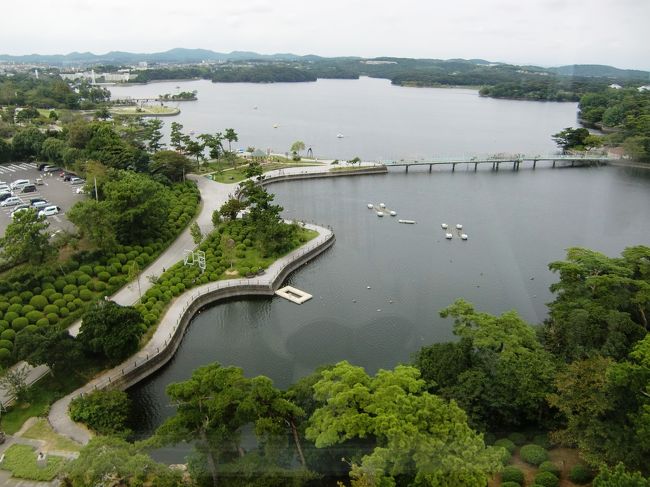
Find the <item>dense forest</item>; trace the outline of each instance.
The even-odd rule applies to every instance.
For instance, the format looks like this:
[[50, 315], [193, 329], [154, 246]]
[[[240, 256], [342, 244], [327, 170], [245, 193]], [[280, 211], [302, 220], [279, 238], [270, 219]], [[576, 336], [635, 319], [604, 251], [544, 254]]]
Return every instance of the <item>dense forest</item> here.
[[581, 97], [579, 107], [581, 120], [587, 125], [603, 129], [610, 133], [606, 137], [606, 142], [612, 145], [622, 145], [627, 155], [636, 160], [650, 162], [650, 90], [631, 89], [609, 89], [597, 92], [586, 93]]

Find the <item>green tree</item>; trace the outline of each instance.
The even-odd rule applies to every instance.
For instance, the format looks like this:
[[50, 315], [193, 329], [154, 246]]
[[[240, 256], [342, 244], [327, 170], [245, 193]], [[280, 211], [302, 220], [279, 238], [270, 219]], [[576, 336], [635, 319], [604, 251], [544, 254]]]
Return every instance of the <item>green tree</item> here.
[[114, 211], [109, 201], [98, 201], [91, 199], [78, 202], [67, 212], [67, 216], [70, 221], [76, 225], [84, 237], [101, 249], [110, 251], [117, 245], [116, 234], [117, 221], [119, 217]]
[[499, 469], [499, 451], [494, 448], [486, 448], [481, 436], [469, 428], [466, 415], [454, 402], [450, 403], [425, 391], [425, 382], [419, 378], [419, 371], [413, 367], [399, 366], [393, 371], [380, 370], [374, 377], [369, 377], [362, 368], [353, 366], [346, 362], [340, 362], [333, 369], [322, 371], [322, 379], [313, 386], [316, 399], [326, 404], [313, 413], [305, 435], [319, 447], [326, 447], [354, 438], [373, 437], [376, 445], [372, 453], [363, 457], [358, 468], [368, 477], [375, 479], [371, 485], [394, 485], [396, 479], [408, 479], [416, 485], [462, 485], [483, 487], [492, 473]]
[[15, 367], [0, 371], [0, 386], [11, 396], [15, 397], [17, 401], [25, 401], [29, 395], [29, 387], [27, 384], [27, 379], [29, 375], [29, 371], [27, 367], [18, 365]]
[[73, 487], [102, 486], [113, 486], [136, 487], [149, 485], [159, 487], [181, 487], [185, 485], [180, 472], [172, 470], [166, 465], [155, 462], [138, 447], [121, 439], [108, 436], [99, 436], [94, 438], [82, 449], [78, 458], [66, 464], [62, 473], [64, 484]]
[[[177, 408], [175, 415], [168, 419], [156, 432], [155, 444], [173, 444], [182, 441], [193, 441], [207, 468], [208, 482], [202, 481], [201, 485], [217, 485], [223, 482], [227, 476], [241, 477], [253, 465], [265, 464], [274, 465], [276, 471], [270, 473], [275, 477], [279, 476], [276, 467], [287, 468], [291, 459], [283, 458], [282, 452], [286, 451], [288, 434], [295, 417], [301, 415], [302, 411], [283, 397], [268, 378], [262, 376], [251, 379], [244, 378], [242, 369], [234, 367], [222, 367], [217, 363], [195, 369], [189, 380], [167, 386], [167, 393]], [[253, 425], [258, 441], [258, 448], [246, 455], [240, 445], [242, 430], [246, 425]], [[280, 477], [293, 477], [295, 473], [286, 472]], [[284, 485], [276, 482], [267, 485]], [[259, 474], [266, 475], [264, 470]]]
[[181, 153], [185, 152], [185, 144], [186, 136], [184, 136], [182, 132], [183, 126], [182, 124], [176, 122], [172, 122], [171, 125], [170, 140], [170, 144], [176, 151]]
[[72, 400], [69, 409], [70, 417], [75, 421], [83, 423], [96, 432], [103, 435], [124, 435], [128, 433], [127, 422], [129, 417], [131, 406], [130, 400], [128, 396], [125, 392], [117, 390], [98, 390], [78, 397]]
[[110, 118], [111, 114], [107, 106], [103, 106], [96, 110], [96, 111], [94, 115], [96, 119], [102, 120], [106, 120]]
[[258, 182], [260, 180], [263, 173], [263, 169], [260, 163], [253, 161], [248, 164], [245, 171], [245, 176], [248, 178], [257, 178]]
[[161, 130], [164, 123], [159, 119], [155, 118], [144, 122], [144, 132], [143, 136], [147, 143], [147, 148], [149, 152], [156, 153], [164, 147], [164, 145], [159, 142], [162, 138], [162, 134]]
[[567, 249], [567, 260], [550, 263], [549, 268], [559, 274], [559, 281], [551, 286], [551, 291], [556, 294], [555, 300], [549, 305], [550, 315], [544, 326], [544, 340], [548, 348], [555, 354], [569, 361], [590, 356], [595, 352], [618, 359], [626, 357], [635, 342], [643, 338], [648, 329], [648, 317], [650, 313], [650, 272], [646, 263], [650, 257], [650, 247], [638, 246], [625, 249], [620, 258], [610, 258], [598, 252], [580, 248]]
[[31, 331], [27, 329], [21, 331], [16, 335], [13, 353], [16, 360], [24, 360], [31, 365], [36, 366], [46, 364], [56, 377], [61, 377], [68, 373], [73, 372], [83, 358], [83, 354], [80, 343], [65, 330], [60, 330], [55, 327], [46, 327]]
[[238, 136], [234, 129], [230, 128], [226, 128], [228, 129], [225, 129], [224, 137], [228, 142], [229, 148], [229, 152], [232, 152], [231, 145], [232, 142], [237, 142], [238, 140]]
[[301, 141], [297, 141], [292, 144], [292, 145], [290, 149], [292, 156], [294, 160], [300, 160], [299, 152], [305, 149], [305, 143]]
[[211, 217], [211, 220], [214, 228], [218, 227], [221, 221], [221, 214], [219, 210], [214, 210]]
[[99, 300], [91, 305], [82, 317], [82, 322], [78, 338], [85, 349], [92, 353], [102, 355], [115, 364], [128, 357], [137, 351], [140, 339], [144, 332], [142, 316], [139, 311], [132, 307], [123, 307], [112, 301]]
[[110, 208], [114, 215], [119, 215], [116, 225], [118, 240], [122, 243], [136, 242], [140, 243], [154, 238], [160, 234], [166, 223], [170, 205], [167, 189], [162, 185], [152, 180], [145, 175], [124, 171], [119, 173], [118, 178], [106, 182], [103, 186], [103, 191]]
[[584, 128], [575, 129], [568, 127], [557, 133], [552, 136], [555, 143], [565, 152], [571, 149], [584, 149], [586, 139], [590, 136], [589, 131]]
[[43, 216], [39, 217], [35, 210], [31, 209], [17, 213], [6, 229], [4, 237], [0, 238], [0, 246], [3, 258], [13, 264], [25, 262], [29, 262], [33, 264], [40, 264], [53, 254], [54, 249], [50, 243], [47, 231], [49, 224]]
[[603, 466], [598, 474], [594, 479], [592, 486], [595, 487], [650, 487], [650, 480], [642, 476], [640, 472], [631, 472], [627, 471], [622, 463], [619, 463], [613, 467]]
[[26, 160], [37, 157], [41, 151], [42, 145], [46, 137], [40, 130], [34, 127], [31, 127], [20, 131], [13, 137], [12, 141], [13, 155], [16, 160]]
[[49, 137], [44, 140], [41, 147], [40, 156], [44, 159], [50, 162], [61, 163], [63, 162], [63, 155], [64, 151], [67, 147], [65, 142], [57, 138]]
[[196, 222], [193, 222], [191, 226], [190, 227], [190, 233], [192, 237], [195, 244], [195, 245], [199, 245], [203, 239], [203, 234], [199, 226]]
[[176, 151], [160, 150], [153, 155], [149, 164], [149, 170], [151, 174], [162, 174], [171, 181], [176, 182], [183, 181], [186, 173], [189, 173], [192, 169], [191, 161], [185, 156]]
[[0, 137], [0, 162], [9, 162], [12, 158], [13, 153], [12, 152], [12, 148], [11, 144], [7, 142]]
[[235, 220], [239, 212], [246, 208], [246, 204], [238, 199], [236, 198], [231, 198], [221, 206], [219, 210], [219, 214], [223, 217], [229, 220]]
[[197, 168], [200, 164], [200, 161], [205, 159], [204, 155], [205, 145], [204, 143], [194, 140], [188, 139], [185, 144], [185, 152], [192, 156], [196, 158]]
[[216, 160], [220, 158], [223, 153], [223, 147], [222, 142], [224, 138], [223, 134], [219, 132], [213, 135], [209, 134], [201, 134], [197, 137], [203, 142], [209, 151], [209, 155], [211, 159]]

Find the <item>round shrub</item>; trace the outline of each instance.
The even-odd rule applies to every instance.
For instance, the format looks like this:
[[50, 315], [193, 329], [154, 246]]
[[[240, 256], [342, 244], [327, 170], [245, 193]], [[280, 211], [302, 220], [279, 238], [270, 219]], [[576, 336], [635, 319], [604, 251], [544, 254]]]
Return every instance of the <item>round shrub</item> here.
[[586, 484], [592, 480], [593, 476], [592, 471], [586, 466], [582, 464], [578, 464], [571, 468], [569, 475], [569, 479], [573, 482], [577, 484]]
[[116, 259], [118, 259], [121, 264], [123, 264], [128, 260], [126, 255], [123, 253], [119, 253], [115, 255]]
[[40, 311], [38, 311], [34, 310], [34, 311], [27, 312], [25, 316], [29, 321], [31, 323], [35, 323], [40, 319], [44, 317], [44, 314]]
[[29, 305], [23, 305], [22, 310], [22, 314], [25, 315], [35, 309], [34, 306], [27, 304]]
[[7, 311], [10, 312], [15, 312], [20, 314], [22, 310], [23, 306], [21, 304], [17, 304], [17, 303], [15, 304], [11, 304], [9, 307]]
[[37, 327], [44, 327], [49, 326], [50, 322], [48, 318], [45, 317], [40, 319], [35, 323]]
[[546, 487], [559, 487], [559, 479], [554, 475], [550, 472], [546, 471], [538, 473], [535, 477], [535, 483], [541, 486]]
[[9, 322], [3, 319], [1, 320], [0, 321], [0, 331], [4, 330], [8, 328], [9, 328]]
[[48, 304], [43, 310], [43, 311], [45, 314], [54, 313], [58, 313], [59, 309], [59, 306], [52, 304]]
[[[54, 303], [57, 299], [61, 299], [63, 296], [63, 294], [58, 292], [56, 292], [48, 296], [48, 299], [50, 303]], [[76, 293], [76, 288], [75, 291]]]
[[83, 274], [77, 277], [77, 284], [80, 285], [84, 285], [88, 283], [92, 279], [89, 275], [85, 274]]
[[106, 271], [102, 271], [97, 274], [97, 276], [99, 280], [104, 282], [108, 282], [111, 277], [111, 275], [110, 273]]
[[12, 328], [17, 331], [19, 331], [29, 325], [29, 321], [27, 318], [23, 317], [19, 317], [19, 318], [14, 319], [11, 324]]
[[517, 483], [518, 482], [507, 481], [501, 483], [501, 487], [520, 487], [521, 484]]
[[515, 432], [508, 435], [508, 439], [510, 439], [515, 445], [520, 446], [524, 445], [526, 442], [526, 438], [524, 434], [517, 432]]
[[53, 306], [55, 306], [59, 308], [66, 306], [67, 302], [65, 299], [61, 298], [62, 299], [57, 299], [53, 304]]
[[5, 362], [6, 362], [10, 359], [11, 355], [12, 355], [10, 350], [2, 348], [0, 348], [0, 361]]
[[71, 304], [73, 304], [77, 307], [75, 309], [83, 306], [84, 304], [84, 302], [79, 298], [75, 298], [72, 303], [68, 303], [68, 308], [71, 309]]
[[65, 294], [63, 297], [64, 300], [68, 303], [74, 301], [74, 300], [76, 297], [75, 295], [71, 294]]
[[53, 284], [56, 290], [60, 292], [61, 291], [62, 291], [65, 286], [69, 284], [64, 280], [62, 279], [57, 279]]
[[9, 303], [12, 304], [22, 304], [22, 299], [18, 296], [14, 296], [9, 299]]
[[16, 335], [16, 331], [12, 329], [7, 329], [1, 332], [0, 335], [0, 339], [5, 340], [9, 340], [13, 341]]
[[542, 472], [549, 472], [559, 478], [560, 476], [560, 469], [557, 465], [550, 461], [543, 461], [539, 466], [539, 471]]
[[496, 447], [498, 450], [500, 454], [500, 461], [503, 466], [507, 465], [510, 461], [512, 457], [512, 455], [506, 448], [502, 447]]
[[11, 312], [9, 312], [5, 313], [4, 318], [4, 320], [8, 322], [8, 323], [12, 323], [13, 321], [14, 320], [20, 316], [18, 313], [9, 311]]
[[522, 470], [513, 466], [506, 466], [502, 472], [502, 482], [513, 482], [519, 485], [523, 485], [524, 481], [524, 474]]
[[75, 294], [77, 291], [77, 286], [74, 284], [67, 284], [63, 289], [63, 294]]
[[54, 313], [48, 313], [46, 316], [50, 324], [55, 324], [58, 322], [59, 318], [58, 314]]
[[110, 286], [118, 287], [122, 285], [125, 281], [125, 278], [121, 276], [112, 276], [109, 280], [108, 282]]
[[494, 442], [494, 446], [499, 446], [504, 448], [511, 454], [513, 454], [516, 449], [516, 445], [510, 440], [506, 438], [502, 438], [502, 439], [497, 440]]
[[[73, 273], [68, 275], [66, 275], [65, 278], [64, 278], [68, 285], [74, 285], [76, 282], [76, 278]], [[65, 286], [64, 288], [64, 293], [65, 291]]]
[[32, 324], [31, 324], [24, 328], [26, 329], [23, 330], [30, 332], [30, 333], [35, 331], [39, 329], [38, 328], [36, 325]]
[[520, 448], [520, 456], [522, 460], [528, 463], [536, 466], [549, 459], [547, 451], [543, 448], [537, 445], [532, 444], [528, 444]]
[[79, 271], [83, 273], [88, 275], [93, 273], [93, 270], [91, 266], [89, 265], [83, 265], [79, 267]]
[[69, 309], [66, 307], [61, 307], [59, 311], [59, 315], [63, 318], [67, 317], [70, 313]]
[[106, 283], [105, 283], [101, 281], [94, 281], [93, 283], [95, 292], [96, 291], [99, 292], [106, 290], [107, 286]]
[[32, 298], [34, 294], [30, 291], [24, 291], [20, 293], [20, 296], [22, 300], [22, 302], [29, 302], [31, 298]]
[[4, 301], [0, 302], [0, 311], [3, 312], [7, 310], [10, 305], [8, 302], [9, 301]]
[[0, 339], [0, 348], [4, 348], [10, 350], [14, 349], [13, 348], [13, 344], [12, 341], [7, 340], [3, 339]]
[[106, 270], [105, 266], [99, 265], [98, 265], [94, 267], [94, 274], [97, 275], [100, 273], [105, 271]]
[[45, 287], [43, 291], [41, 293], [42, 296], [46, 298], [49, 298], [50, 295], [56, 292], [57, 292], [55, 288], [50, 284], [51, 285], [48, 285], [53, 287]]
[[91, 291], [87, 289], [82, 289], [79, 294], [79, 298], [84, 301], [90, 301], [93, 299], [93, 295]]

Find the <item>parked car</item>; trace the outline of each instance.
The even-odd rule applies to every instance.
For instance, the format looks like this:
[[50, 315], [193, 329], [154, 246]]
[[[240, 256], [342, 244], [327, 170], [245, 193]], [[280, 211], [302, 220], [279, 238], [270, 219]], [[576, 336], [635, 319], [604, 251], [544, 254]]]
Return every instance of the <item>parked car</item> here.
[[41, 200], [34, 203], [32, 203], [32, 207], [39, 209], [39, 208], [43, 208], [50, 205], [50, 203], [45, 200]]
[[7, 206], [14, 206], [19, 204], [22, 202], [20, 198], [14, 196], [10, 196], [12, 197], [7, 198], [1, 202], [0, 201], [0, 206], [6, 207]]
[[73, 185], [84, 184], [85, 182], [85, 180], [81, 178], [77, 177], [72, 177], [70, 180], [70, 184]]
[[3, 184], [5, 185], [0, 185], [0, 193], [5, 192], [11, 192], [11, 189], [9, 185]]
[[56, 172], [61, 170], [61, 168], [57, 166], [46, 165], [43, 169], [43, 172]]
[[28, 179], [19, 179], [11, 183], [10, 188], [13, 190], [21, 189], [23, 187], [31, 184], [30, 180]]
[[60, 207], [53, 205], [49, 206], [47, 206], [40, 210], [38, 214], [40, 216], [50, 216], [58, 214], [61, 210]]
[[86, 192], [85, 188], [84, 187], [80, 187], [76, 189], [76, 193], [79, 194], [85, 194]]
[[30, 201], [29, 199], [31, 205], [34, 206], [34, 204], [39, 202], [43, 202], [47, 201], [43, 198], [39, 197], [32, 197], [34, 198], [30, 198]]
[[37, 190], [36, 186], [34, 184], [30, 184], [22, 187], [21, 193], [27, 193], [36, 192]]
[[48, 167], [48, 164], [44, 163], [42, 163], [37, 166], [38, 171], [43, 171], [45, 167]]
[[5, 200], [10, 197], [11, 197], [14, 195], [10, 192], [1, 192], [0, 195], [0, 202], [4, 201]]

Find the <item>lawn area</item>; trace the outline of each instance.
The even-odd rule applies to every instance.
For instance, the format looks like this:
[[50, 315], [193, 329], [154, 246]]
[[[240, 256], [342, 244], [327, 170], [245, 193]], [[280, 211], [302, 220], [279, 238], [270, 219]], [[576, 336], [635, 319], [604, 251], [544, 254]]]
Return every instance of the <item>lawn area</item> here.
[[165, 106], [153, 105], [146, 105], [139, 107], [134, 106], [122, 107], [110, 107], [110, 114], [139, 116], [148, 115], [176, 115], [180, 113], [180, 109]]
[[[246, 166], [239, 166], [234, 170], [230, 165], [228, 169], [224, 169], [222, 173], [216, 172], [211, 174], [212, 179], [218, 182], [227, 184], [239, 182], [246, 179]], [[292, 167], [320, 166], [320, 163], [307, 162], [303, 163], [299, 162], [271, 162], [260, 165], [265, 172]]]
[[19, 402], [9, 407], [8, 411], [1, 416], [0, 421], [0, 428], [8, 434], [13, 434], [20, 429], [24, 422], [29, 418], [35, 416], [43, 416], [47, 414], [49, 407], [52, 403], [86, 383], [98, 369], [100, 370], [96, 364], [79, 366], [79, 370], [84, 370], [84, 375], [72, 374], [68, 374], [58, 380], [51, 375], [47, 375], [29, 388], [28, 399], [23, 402]]
[[56, 433], [45, 418], [38, 418], [37, 420], [22, 436], [26, 438], [41, 440], [46, 442], [45, 451], [56, 450], [69, 451], [71, 452], [80, 451], [81, 445], [63, 436]]
[[42, 466], [37, 466], [37, 454], [32, 447], [25, 445], [14, 444], [6, 450], [4, 461], [0, 464], [0, 468], [10, 471], [14, 477], [19, 478], [38, 481], [50, 481], [56, 477], [66, 460], [62, 457], [47, 455], [46, 465]]

